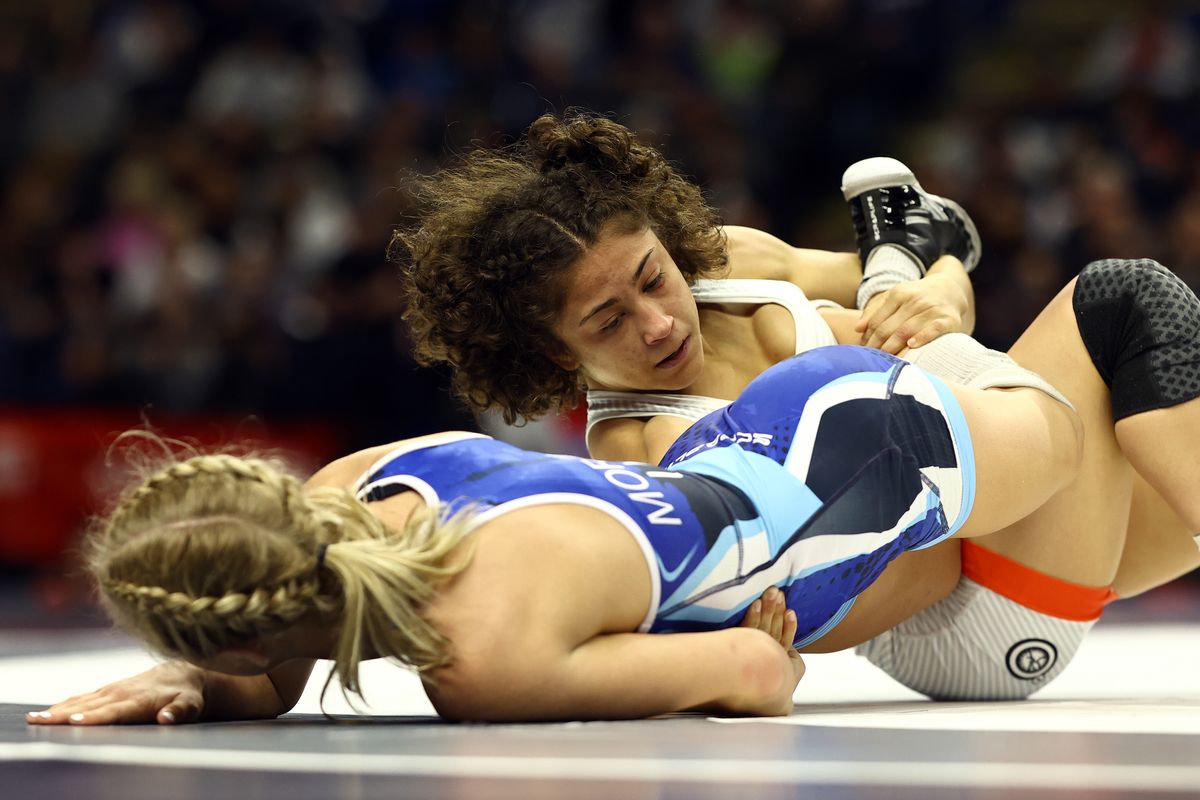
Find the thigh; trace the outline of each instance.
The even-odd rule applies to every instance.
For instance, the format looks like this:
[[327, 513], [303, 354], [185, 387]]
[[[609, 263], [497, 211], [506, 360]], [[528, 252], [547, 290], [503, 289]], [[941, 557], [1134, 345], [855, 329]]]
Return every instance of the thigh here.
[[952, 386], [969, 429], [975, 474], [973, 503], [970, 514], [957, 535], [970, 538], [993, 534], [1014, 524], [1045, 506], [1058, 493], [1069, 486], [1079, 467], [1081, 431], [1075, 415], [1064, 405], [1037, 390], [983, 390]]
[[858, 596], [853, 607], [842, 622], [826, 635], [807, 647], [801, 652], [818, 653], [833, 652], [851, 647], [873, 638], [940, 601], [952, 592], [958, 584], [961, 573], [960, 540], [950, 539], [925, 549], [906, 553], [896, 558], [871, 585]]
[[1041, 374], [1072, 401], [1083, 427], [1082, 455], [1074, 479], [1031, 513], [977, 543], [982, 546], [1052, 576], [1083, 585], [1107, 585], [1114, 578], [1123, 549], [1132, 493], [1132, 470], [1115, 437], [1107, 386], [1095, 369], [1077, 328], [1072, 301], [1073, 281], [1045, 308], [1008, 353], [1022, 366]]
[[1200, 443], [1200, 397], [1177, 405], [1145, 412], [1126, 417], [1116, 423], [1115, 435], [1124, 453], [1139, 473], [1157, 491], [1192, 534], [1200, 532], [1200, 461], [1196, 458]]
[[1112, 589], [1121, 597], [1130, 597], [1164, 584], [1180, 576], [1200, 567], [1200, 550], [1193, 539], [1194, 532], [1147, 481], [1135, 473], [1133, 484], [1133, 497], [1124, 549]]

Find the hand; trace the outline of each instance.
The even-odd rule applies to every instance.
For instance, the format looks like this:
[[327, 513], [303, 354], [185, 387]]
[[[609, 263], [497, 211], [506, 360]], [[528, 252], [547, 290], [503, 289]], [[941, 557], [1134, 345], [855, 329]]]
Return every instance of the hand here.
[[751, 603], [739, 626], [762, 630], [768, 634], [786, 650], [791, 649], [797, 628], [796, 613], [786, 608], [786, 597], [780, 589], [773, 586], [766, 590], [760, 598]]
[[772, 712], [784, 716], [792, 711], [791, 697], [805, 671], [805, 666], [801, 656], [794, 646], [797, 624], [795, 612], [786, 608], [786, 597], [782, 591], [775, 587], [769, 587], [760, 598], [751, 603], [739, 626], [757, 629], [766, 633], [783, 648], [787, 656], [791, 673], [791, 679], [784, 688], [784, 696], [778, 698], [778, 708]]
[[41, 712], [31, 712], [25, 716], [28, 724], [47, 725], [90, 725], [156, 723], [164, 725], [196, 721], [204, 708], [204, 670], [181, 661], [163, 663], [138, 675], [118, 681], [93, 692], [72, 697]]
[[963, 330], [965, 315], [971, 303], [959, 284], [945, 276], [930, 274], [921, 280], [901, 283], [875, 296], [868, 302], [855, 326], [855, 330], [861, 334], [861, 344], [894, 354], [926, 344], [945, 333]]

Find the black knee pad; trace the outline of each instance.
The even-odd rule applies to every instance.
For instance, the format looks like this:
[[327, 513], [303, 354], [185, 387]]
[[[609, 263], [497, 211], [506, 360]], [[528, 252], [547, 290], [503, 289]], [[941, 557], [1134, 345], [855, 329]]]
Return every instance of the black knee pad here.
[[1078, 327], [1096, 369], [1110, 388], [1114, 420], [1149, 410], [1177, 405], [1200, 395], [1200, 300], [1178, 277], [1153, 260], [1108, 259], [1090, 263], [1079, 275], [1072, 300]]

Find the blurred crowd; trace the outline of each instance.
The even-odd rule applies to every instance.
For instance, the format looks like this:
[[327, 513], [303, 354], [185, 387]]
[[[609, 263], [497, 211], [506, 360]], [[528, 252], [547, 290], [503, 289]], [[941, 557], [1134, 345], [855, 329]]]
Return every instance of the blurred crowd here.
[[472, 423], [447, 395], [442, 374], [415, 368], [407, 352], [394, 268], [383, 255], [392, 228], [410, 211], [402, 179], [476, 143], [510, 142], [541, 112], [579, 106], [611, 114], [649, 139], [705, 187], [727, 222], [760, 226], [800, 246], [850, 249], [853, 235], [837, 185], [844, 166], [866, 155], [892, 154], [912, 164], [926, 189], [958, 199], [980, 224], [985, 254], [976, 277], [980, 340], [1004, 348], [1069, 276], [1095, 257], [1154, 256], [1200, 287], [1200, 14], [1190, 2], [1045, 3], [1038, 0], [490, 0], [67, 0], [0, 7], [0, 407], [137, 406], [163, 413], [234, 412], [284, 419], [327, 418], [341, 424], [347, 448]]

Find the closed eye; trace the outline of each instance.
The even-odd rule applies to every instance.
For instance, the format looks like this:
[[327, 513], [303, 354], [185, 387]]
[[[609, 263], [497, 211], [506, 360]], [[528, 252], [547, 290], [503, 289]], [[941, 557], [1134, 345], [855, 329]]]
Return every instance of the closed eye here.
[[660, 271], [653, 279], [646, 284], [645, 291], [651, 291], [662, 285], [664, 280], [664, 273]]
[[619, 325], [624, 315], [623, 313], [617, 315], [610, 321], [600, 328], [601, 332], [608, 332], [616, 329]]

